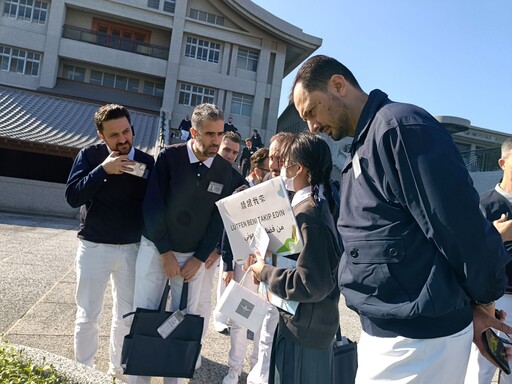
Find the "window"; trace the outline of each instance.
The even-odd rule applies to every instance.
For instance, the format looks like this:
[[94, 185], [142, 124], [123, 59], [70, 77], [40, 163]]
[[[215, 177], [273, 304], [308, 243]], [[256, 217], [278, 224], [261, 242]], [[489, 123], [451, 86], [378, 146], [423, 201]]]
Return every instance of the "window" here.
[[161, 97], [163, 97], [164, 91], [164, 84], [162, 83], [157, 83], [150, 81], [144, 81], [144, 86], [143, 93], [146, 94]]
[[95, 70], [91, 70], [90, 83], [106, 87], [129, 91], [138, 92], [139, 84], [139, 79], [133, 78], [127, 76], [99, 71]]
[[250, 117], [252, 113], [253, 97], [248, 95], [237, 94], [233, 94], [231, 104], [231, 108], [230, 110], [232, 114], [235, 114]]
[[181, 84], [180, 89], [179, 98], [178, 103], [191, 106], [195, 106], [202, 103], [214, 103], [215, 90], [199, 86], [188, 84]]
[[243, 48], [239, 48], [237, 58], [237, 68], [243, 69], [256, 72], [259, 58], [259, 54], [257, 51], [253, 51]]
[[63, 67], [63, 71], [62, 75], [65, 79], [83, 82], [85, 81], [85, 68], [81, 67], [71, 66], [73, 65], [64, 64]]
[[160, 5], [160, 0], [148, 0], [148, 5], [146, 5], [150, 8], [157, 9], [159, 9]]
[[189, 13], [189, 17], [198, 20], [214, 24], [223, 26], [224, 24], [224, 17], [209, 13], [195, 9], [191, 8]]
[[164, 0], [163, 9], [163, 11], [167, 12], [172, 13], [174, 14], [175, 10], [176, 0]]
[[214, 63], [219, 63], [220, 51], [220, 44], [192, 37], [187, 37], [185, 52], [185, 56], [197, 59]]
[[12, 48], [0, 45], [0, 70], [14, 72], [34, 76], [38, 76], [39, 68], [41, 59], [41, 55], [38, 53]]
[[5, 0], [3, 14], [8, 16], [11, 18], [23, 20], [28, 22], [32, 22], [45, 25], [48, 11], [48, 4], [46, 1], [26, 0]]

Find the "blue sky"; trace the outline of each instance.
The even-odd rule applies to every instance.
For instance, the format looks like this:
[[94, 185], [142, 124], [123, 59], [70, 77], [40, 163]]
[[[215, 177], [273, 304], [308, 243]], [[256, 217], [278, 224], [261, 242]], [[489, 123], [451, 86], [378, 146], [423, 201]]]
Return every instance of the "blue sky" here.
[[[434, 115], [456, 116], [470, 120], [472, 125], [503, 132], [512, 133], [512, 122], [510, 116], [512, 103], [512, 0], [318, 0], [314, 1], [296, 0], [252, 0], [257, 4], [282, 19], [300, 28], [306, 33], [322, 38], [322, 46], [313, 54], [325, 54], [336, 58], [351, 69], [365, 92], [378, 88], [387, 93], [392, 100], [411, 103], [421, 106]], [[283, 80], [279, 112], [287, 106], [287, 98], [296, 70]]]

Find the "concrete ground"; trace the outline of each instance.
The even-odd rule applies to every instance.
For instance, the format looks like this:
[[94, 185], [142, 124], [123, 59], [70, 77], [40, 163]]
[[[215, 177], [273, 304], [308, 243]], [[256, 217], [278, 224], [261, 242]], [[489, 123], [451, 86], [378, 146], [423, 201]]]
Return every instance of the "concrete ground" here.
[[[76, 233], [78, 222], [74, 219], [24, 215], [0, 212], [0, 307], [2, 311], [0, 318], [0, 336], [9, 342], [43, 350], [73, 360], [73, 335], [75, 312], [74, 294], [75, 286], [74, 259], [77, 243]], [[202, 351], [202, 367], [196, 371], [193, 379], [185, 381], [191, 384], [212, 384], [221, 383], [223, 376], [228, 372], [227, 361], [229, 346], [229, 336], [218, 333], [210, 325]], [[96, 360], [97, 369], [105, 373], [108, 365], [108, 347], [110, 320], [111, 297], [109, 289], [106, 294], [100, 333], [100, 346]], [[341, 300], [340, 308], [343, 333], [353, 340], [358, 340], [360, 329], [359, 321], [353, 312], [347, 309]], [[240, 383], [245, 383], [248, 364], [246, 363]], [[162, 382], [161, 378], [152, 380], [153, 384]], [[213, 304], [217, 300], [213, 294]], [[252, 348], [251, 341], [248, 348]]]
[[[73, 360], [73, 335], [75, 312], [74, 294], [75, 286], [74, 258], [78, 242], [76, 236], [78, 221], [73, 219], [24, 215], [0, 212], [0, 307], [2, 311], [0, 318], [0, 335], [10, 342], [44, 350]], [[202, 351], [202, 366], [188, 383], [203, 384], [221, 383], [223, 376], [228, 372], [227, 359], [229, 347], [229, 336], [218, 333], [210, 325]], [[108, 365], [108, 351], [111, 299], [110, 291], [108, 289], [104, 305], [100, 335], [100, 346], [96, 360], [97, 369], [106, 373]], [[343, 315], [343, 330], [351, 339], [357, 339], [359, 332], [359, 322], [352, 312], [340, 305]], [[248, 364], [246, 364], [242, 378], [239, 382], [245, 382]], [[153, 379], [152, 383], [160, 383], [162, 379]], [[248, 348], [252, 348], [251, 341]]]

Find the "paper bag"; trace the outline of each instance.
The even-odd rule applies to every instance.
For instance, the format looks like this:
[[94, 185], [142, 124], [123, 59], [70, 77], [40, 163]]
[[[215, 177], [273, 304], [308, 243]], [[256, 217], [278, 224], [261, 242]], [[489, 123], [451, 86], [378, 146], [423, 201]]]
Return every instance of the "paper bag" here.
[[265, 316], [270, 308], [270, 304], [256, 293], [243, 286], [243, 281], [247, 272], [240, 283], [231, 280], [220, 299], [217, 305], [217, 310], [239, 325], [255, 332], [261, 327]]

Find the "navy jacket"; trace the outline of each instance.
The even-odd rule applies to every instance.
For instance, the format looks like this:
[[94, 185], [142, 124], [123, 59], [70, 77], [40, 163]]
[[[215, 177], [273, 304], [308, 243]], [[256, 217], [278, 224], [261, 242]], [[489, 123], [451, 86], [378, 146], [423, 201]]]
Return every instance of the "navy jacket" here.
[[339, 273], [340, 288], [348, 306], [360, 314], [363, 328], [367, 333], [383, 337], [400, 335], [412, 338], [434, 338], [454, 334], [469, 325], [472, 320], [471, 300], [489, 302], [503, 295], [506, 284], [505, 266], [510, 259], [504, 248], [500, 235], [479, 211], [479, 196], [473, 187], [471, 179], [448, 131], [427, 112], [413, 105], [391, 102], [381, 90], [373, 90], [360, 116], [350, 154], [342, 171], [341, 198], [338, 226], [345, 252], [340, 264]]
[[[80, 207], [80, 225], [78, 233], [79, 238], [92, 242], [110, 244], [127, 244], [140, 242], [143, 224], [142, 213], [142, 203], [147, 184], [146, 179], [126, 173], [119, 175], [110, 175], [106, 173], [101, 164], [109, 154], [108, 147], [104, 144], [90, 146], [81, 150], [76, 157], [68, 179], [65, 194], [68, 204], [73, 207]], [[134, 160], [146, 164], [150, 170], [154, 163], [153, 157], [135, 148]]]

